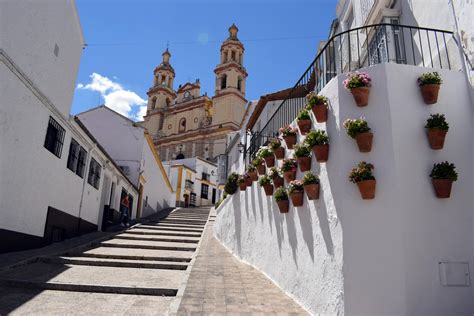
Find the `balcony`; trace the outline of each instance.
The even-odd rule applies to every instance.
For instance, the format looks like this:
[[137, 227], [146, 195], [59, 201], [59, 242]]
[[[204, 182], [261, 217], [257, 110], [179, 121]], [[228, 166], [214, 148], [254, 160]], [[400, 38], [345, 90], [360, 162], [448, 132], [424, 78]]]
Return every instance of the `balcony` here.
[[190, 190], [188, 191], [193, 191], [194, 186], [194, 182], [190, 180], [185, 180], [185, 189]]
[[210, 174], [206, 173], [203, 172], [202, 175], [201, 179], [204, 181], [210, 181]]
[[396, 24], [382, 23], [351, 29], [332, 36], [319, 51], [316, 57], [299, 79], [286, 98], [275, 111], [266, 124], [260, 131], [252, 134], [249, 145], [244, 152], [244, 158], [249, 154], [250, 160], [254, 158], [259, 148], [278, 135], [279, 128], [291, 123], [306, 104], [305, 96], [311, 91], [320, 92], [331, 79], [341, 74], [378, 64], [387, 63], [393, 63], [435, 68], [436, 69], [462, 69], [463, 57], [459, 53], [459, 49], [453, 32], [448, 31]]

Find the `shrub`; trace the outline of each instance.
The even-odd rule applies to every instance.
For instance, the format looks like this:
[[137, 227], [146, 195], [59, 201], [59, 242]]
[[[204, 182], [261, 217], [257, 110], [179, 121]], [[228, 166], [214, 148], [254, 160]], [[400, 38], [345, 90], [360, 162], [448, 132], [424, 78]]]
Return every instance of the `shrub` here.
[[418, 85], [421, 86], [428, 84], [442, 84], [442, 79], [438, 72], [426, 72], [428, 73], [423, 73], [417, 80]]
[[262, 165], [264, 162], [263, 158], [262, 158], [258, 156], [252, 161], [252, 165], [256, 167]]
[[272, 157], [274, 154], [273, 150], [269, 147], [261, 147], [259, 151], [257, 152], [257, 156], [263, 158], [265, 158]]
[[298, 131], [297, 129], [288, 125], [287, 126], [280, 128], [279, 131], [282, 135], [283, 137], [297, 135]]
[[269, 176], [265, 175], [261, 177], [260, 178], [258, 182], [260, 186], [262, 186], [272, 184], [271, 178]]
[[435, 163], [432, 170], [429, 176], [433, 179], [448, 179], [454, 181], [458, 180], [458, 175], [456, 171], [455, 170], [455, 165], [452, 163], [450, 163], [447, 161], [439, 163]]
[[308, 106], [306, 108], [307, 110], [311, 110], [312, 106], [322, 104], [327, 104], [328, 101], [327, 97], [318, 95], [313, 91], [312, 91], [306, 95], [306, 98]]
[[239, 175], [237, 182], [239, 184], [245, 183], [246, 179], [245, 175], [247, 175], [245, 174], [243, 175]]
[[366, 132], [370, 131], [371, 129], [368, 125], [367, 121], [362, 118], [358, 118], [360, 119], [346, 119], [343, 124], [346, 130], [348, 135], [353, 138], [357, 135]]
[[281, 176], [281, 173], [278, 167], [271, 167], [270, 169], [269, 176], [272, 178], [279, 176]]
[[281, 142], [278, 138], [274, 138], [270, 141], [269, 145], [270, 149], [275, 150], [281, 147]]
[[298, 158], [301, 157], [310, 157], [311, 155], [311, 151], [310, 147], [306, 144], [302, 143], [303, 144], [296, 144], [294, 147], [294, 156]]
[[277, 202], [280, 201], [288, 200], [288, 194], [285, 188], [284, 187], [280, 187], [275, 191], [274, 195], [275, 199]]
[[310, 120], [310, 114], [308, 110], [304, 109], [301, 111], [300, 111], [297, 117], [298, 122], [300, 120]]
[[367, 73], [363, 72], [359, 72], [355, 71], [357, 72], [348, 73], [347, 75], [347, 79], [343, 81], [343, 83], [346, 89], [350, 90], [354, 88], [365, 87], [370, 87], [371, 85], [371, 79], [369, 75]]
[[295, 159], [290, 158], [288, 159], [284, 159], [282, 163], [281, 170], [282, 172], [295, 171], [296, 171], [297, 165]]
[[318, 176], [314, 174], [310, 171], [309, 171], [307, 172], [306, 172], [302, 180], [303, 181], [303, 185], [315, 184], [319, 184], [320, 181]]
[[372, 169], [373, 171], [374, 167], [372, 164], [361, 161], [357, 166], [357, 167], [352, 169], [349, 175], [349, 180], [354, 183], [360, 182], [364, 180], [373, 180], [376, 178], [373, 176]]
[[431, 114], [429, 118], [427, 120], [427, 124], [426, 122], [425, 128], [429, 129], [436, 128], [444, 130], [448, 131], [447, 130], [449, 129], [449, 125], [446, 121], [445, 116], [442, 114], [436, 113], [438, 114]]
[[247, 167], [246, 171], [248, 172], [252, 172], [256, 171], [256, 167], [252, 164], [249, 164]]
[[231, 173], [227, 179], [224, 188], [225, 193], [232, 195], [233, 194], [237, 191], [237, 182], [239, 178], [239, 176], [238, 174], [234, 172], [235, 173]]
[[291, 195], [291, 193], [300, 192], [304, 191], [303, 185], [304, 185], [302, 180], [294, 180], [289, 183], [288, 191]]
[[329, 138], [324, 130], [315, 130], [317, 131], [312, 131], [307, 134], [306, 137], [304, 141], [308, 146], [313, 147], [317, 145], [320, 145], [329, 144]]

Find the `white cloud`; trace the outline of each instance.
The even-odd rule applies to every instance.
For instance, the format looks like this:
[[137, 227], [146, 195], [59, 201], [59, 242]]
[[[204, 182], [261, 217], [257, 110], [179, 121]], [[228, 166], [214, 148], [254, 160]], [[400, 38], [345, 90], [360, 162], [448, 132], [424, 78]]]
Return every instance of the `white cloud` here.
[[80, 83], [77, 85], [77, 89], [89, 90], [90, 91], [99, 92], [104, 99], [105, 105], [106, 106], [123, 115], [136, 120], [143, 120], [143, 117], [146, 113], [146, 100], [142, 99], [138, 94], [132, 91], [124, 89], [119, 83], [115, 82], [108, 78], [97, 73], [93, 73], [90, 77], [92, 82], [86, 84]]

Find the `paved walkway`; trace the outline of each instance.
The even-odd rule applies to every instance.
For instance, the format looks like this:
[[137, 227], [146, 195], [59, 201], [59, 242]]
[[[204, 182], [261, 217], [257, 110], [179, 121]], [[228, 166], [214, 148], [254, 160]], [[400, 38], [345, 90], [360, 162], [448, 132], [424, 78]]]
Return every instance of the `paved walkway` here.
[[224, 248], [220, 242], [213, 237], [213, 216], [211, 212], [210, 221], [204, 233], [202, 242], [179, 307], [178, 315], [246, 315], [309, 315], [279, 288], [261, 273], [252, 267], [240, 261]]

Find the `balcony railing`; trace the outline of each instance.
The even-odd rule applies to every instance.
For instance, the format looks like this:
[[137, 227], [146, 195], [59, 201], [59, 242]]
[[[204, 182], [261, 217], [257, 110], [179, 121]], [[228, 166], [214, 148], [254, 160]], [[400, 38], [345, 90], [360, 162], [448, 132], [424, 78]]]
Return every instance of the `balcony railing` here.
[[387, 62], [443, 69], [461, 69], [461, 61], [457, 44], [452, 32], [441, 30], [396, 24], [383, 23], [365, 26], [345, 31], [331, 37], [319, 52], [316, 57], [294, 86], [284, 101], [280, 105], [262, 129], [253, 133], [244, 155], [253, 159], [260, 146], [264, 145], [272, 138], [278, 136], [278, 129], [291, 123], [306, 104], [305, 95], [311, 91], [320, 92], [333, 77], [343, 73], [357, 70], [364, 67]]
[[204, 173], [203, 171], [201, 179], [205, 181], [210, 181], [210, 175], [208, 173]]
[[190, 180], [185, 180], [185, 189], [192, 191], [194, 186], [194, 182]]

